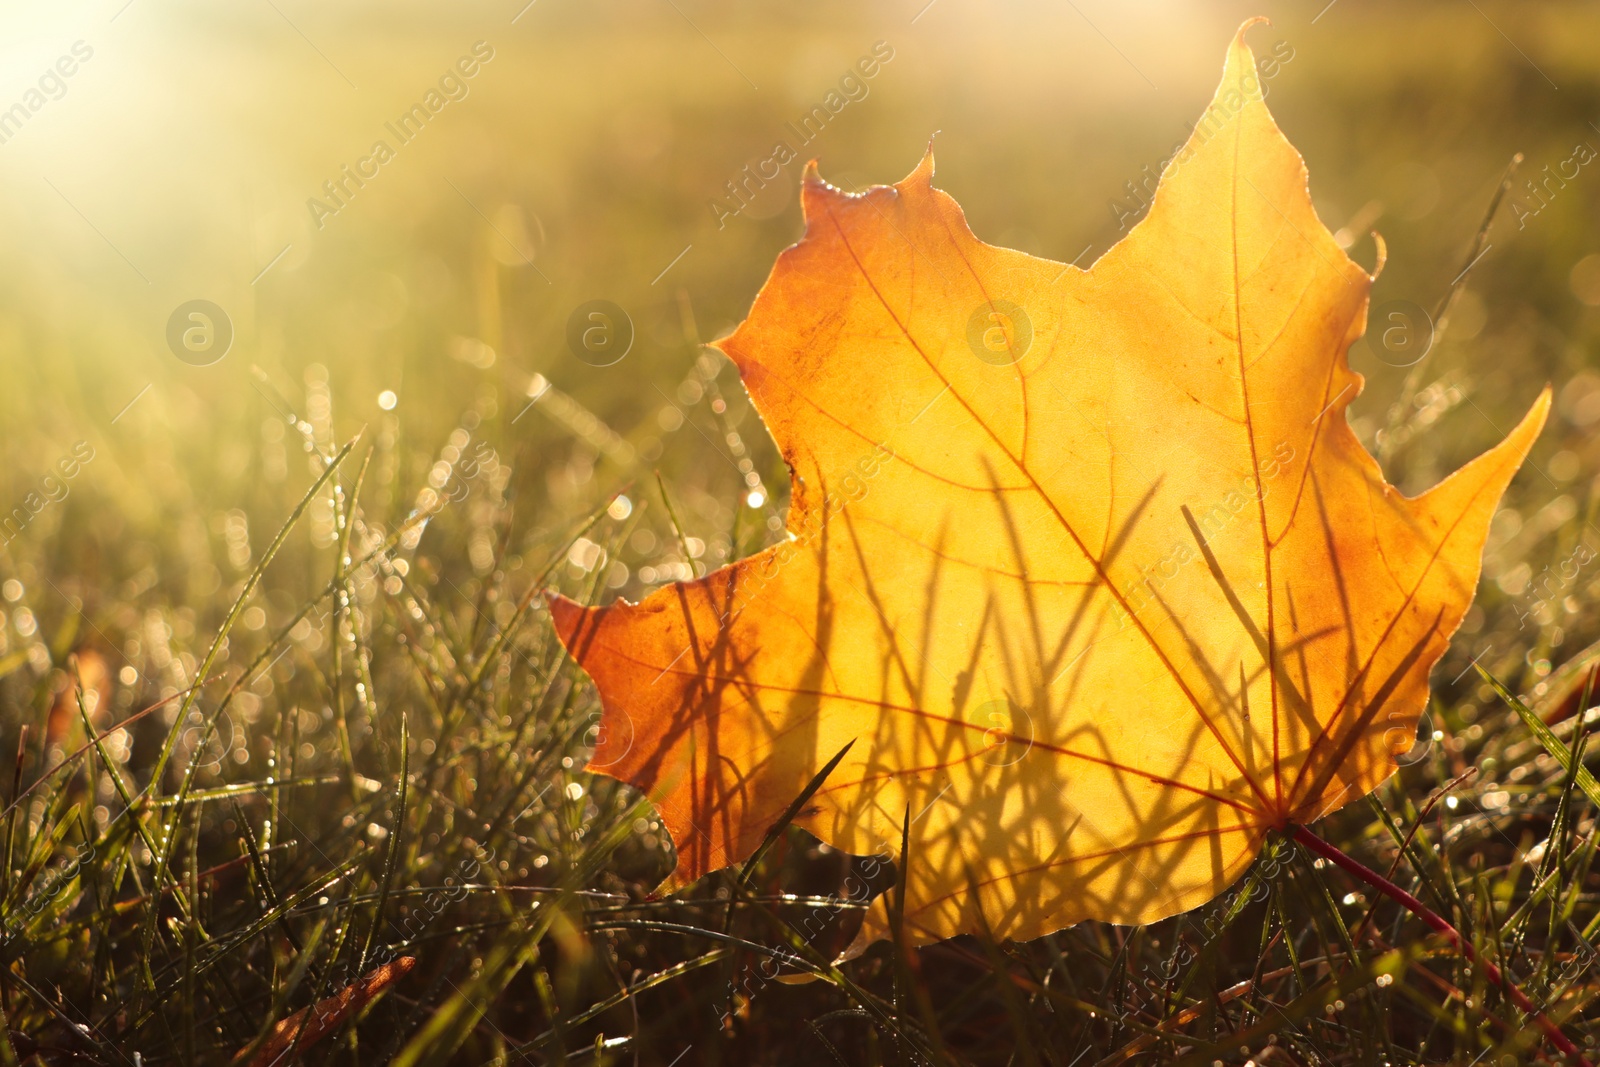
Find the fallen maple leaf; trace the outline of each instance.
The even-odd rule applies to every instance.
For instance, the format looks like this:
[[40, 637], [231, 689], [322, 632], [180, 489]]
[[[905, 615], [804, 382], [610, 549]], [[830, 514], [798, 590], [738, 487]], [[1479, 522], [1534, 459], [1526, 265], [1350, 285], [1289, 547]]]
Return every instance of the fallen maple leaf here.
[[[1544, 423], [1549, 390], [1503, 442], [1414, 500], [1389, 486], [1344, 416], [1363, 384], [1344, 354], [1363, 331], [1371, 277], [1344, 254], [1312, 209], [1303, 162], [1269, 116], [1243, 32], [1230, 47], [1221, 85], [1190, 140], [1167, 168], [1146, 218], [1087, 271], [979, 242], [952, 198], [931, 188], [931, 155], [902, 183], [848, 196], [805, 173], [805, 238], [780, 256], [747, 321], [717, 346], [733, 360], [793, 473], [787, 540], [702, 578], [599, 609], [551, 599], [557, 633], [599, 686], [604, 712], [593, 768], [642, 788], [654, 799], [679, 851], [674, 886], [747, 856], [830, 756], [855, 744], [794, 822], [849, 853], [898, 848], [908, 821], [912, 855], [904, 899], [904, 938], [914, 944], [972, 931], [1025, 940], [1085, 919], [1148, 923], [1213, 899], [1247, 867], [1270, 831], [1313, 820], [1373, 789], [1411, 746], [1433, 667], [1473, 598], [1489, 517]], [[872, 910], [856, 947], [888, 934], [886, 912]]]

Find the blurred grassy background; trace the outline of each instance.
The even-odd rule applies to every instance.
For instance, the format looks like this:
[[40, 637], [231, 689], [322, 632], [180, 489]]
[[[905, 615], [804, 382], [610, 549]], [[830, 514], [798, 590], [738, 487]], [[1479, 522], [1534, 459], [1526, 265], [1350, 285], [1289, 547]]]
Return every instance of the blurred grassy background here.
[[[1367, 227], [1384, 233], [1391, 257], [1373, 298], [1435, 303], [1455, 274], [1507, 160], [1521, 150], [1529, 173], [1568, 158], [1597, 118], [1593, 4], [1356, 3], [1217, 4], [791, 5], [762, 11], [736, 4], [563, 3], [499, 4], [214, 8], [134, 2], [3, 14], [8, 104], [80, 39], [94, 55], [0, 152], [8, 300], [0, 315], [5, 450], [0, 501], [20, 498], [74, 440], [92, 440], [100, 458], [8, 551], [5, 565], [32, 591], [51, 553], [109, 568], [98, 584], [160, 558], [163, 582], [198, 570], [192, 607], [202, 611], [221, 579], [220, 514], [237, 508], [261, 522], [286, 491], [287, 467], [267, 460], [275, 408], [251, 366], [300, 407], [309, 373], [326, 376], [329, 441], [368, 425], [393, 456], [376, 489], [401, 510], [464, 410], [491, 395], [498, 415], [482, 431], [503, 454], [528, 454], [529, 520], [547, 492], [563, 508], [595, 502], [622, 483], [614, 467], [571, 485], [571, 436], [535, 417], [507, 426], [533, 373], [542, 374], [622, 434], [660, 439], [660, 465], [727, 505], [739, 480], [701, 435], [650, 429], [694, 358], [684, 322], [708, 341], [738, 322], [776, 253], [799, 234], [795, 179], [806, 156], [846, 188], [900, 178], [938, 131], [938, 182], [964, 205], [979, 236], [1065, 261], [1098, 255], [1120, 235], [1110, 201], [1167, 154], [1208, 98], [1229, 31], [1252, 12], [1276, 19], [1252, 34], [1259, 53], [1286, 47], [1292, 56], [1268, 85], [1278, 119], [1308, 159], [1318, 207], [1332, 229], [1356, 223], [1356, 257], [1373, 262]], [[1597, 322], [1594, 261], [1578, 294], [1572, 268], [1600, 246], [1589, 169], [1521, 231], [1505, 215], [1431, 366], [1469, 378], [1485, 419], [1464, 404], [1409, 474], [1415, 488], [1491, 440], [1545, 379], [1563, 382], [1583, 367]], [[746, 163], [756, 161], [880, 39], [895, 56], [748, 211], [720, 226], [710, 204]], [[427, 129], [319, 230], [307, 205], [479, 40], [495, 55]], [[625, 362], [599, 370], [575, 361], [563, 342], [568, 313], [592, 297], [615, 300], [634, 318], [639, 339]], [[190, 368], [166, 350], [164, 324], [178, 304], [200, 297], [221, 305], [237, 329], [232, 351], [215, 367]], [[1404, 376], [1359, 349], [1353, 359], [1372, 381], [1357, 410], [1380, 426]], [[759, 430], [748, 436], [764, 481], [784, 484]], [[153, 388], [113, 428], [111, 421], [147, 384]], [[390, 414], [376, 402], [386, 388], [399, 396]]]
[[[1370, 266], [1379, 229], [1389, 252], [1373, 301], [1409, 300], [1431, 309], [1449, 290], [1513, 152], [1530, 178], [1600, 141], [1600, 9], [1592, 3], [1325, 0], [740, 4], [702, 0], [311, 5], [289, 0], [233, 5], [100, 1], [0, 11], [0, 110], [18, 102], [77, 41], [93, 52], [0, 148], [0, 427], [0, 510], [30, 507], [30, 521], [0, 549], [0, 752], [32, 724], [24, 784], [63, 753], [77, 713], [60, 709], [41, 748], [73, 651], [102, 661], [104, 705], [119, 717], [184, 690], [263, 549], [336, 447], [366, 428], [357, 456], [373, 447], [355, 544], [374, 546], [444, 492], [462, 499], [402, 542], [398, 568], [353, 584], [359, 658], [386, 628], [382, 594], [439, 637], [440, 677], [516, 613], [516, 603], [555, 554], [554, 582], [630, 595], [755, 549], [780, 530], [788, 478], [732, 374], [697, 348], [739, 322], [779, 250], [799, 236], [797, 180], [806, 157], [846, 188], [902, 178], [937, 131], [937, 184], [959, 199], [979, 237], [1064, 261], [1096, 258], [1121, 234], [1111, 202], [1180, 140], [1213, 91], [1227, 39], [1246, 16], [1272, 17], [1250, 37], [1259, 54], [1290, 55], [1269, 83], [1274, 114], [1308, 161], [1318, 211]], [[1351, 360], [1369, 379], [1355, 425], [1407, 491], [1419, 490], [1499, 438], [1547, 380], [1560, 389], [1556, 418], [1494, 528], [1484, 598], [1439, 674], [1449, 680], [1474, 657], [1526, 691], [1599, 632], [1587, 574], [1553, 602], [1528, 598], [1542, 568], [1567, 557], [1590, 516], [1600, 405], [1600, 161], [1538, 205], [1518, 180], [1455, 307], [1449, 332], [1414, 383], [1362, 343]], [[399, 712], [488, 714], [456, 689], [334, 659], [332, 622], [294, 628], [293, 651], [233, 705], [237, 731], [201, 782], [249, 781], [271, 773], [286, 741], [324, 772], [338, 770], [329, 704], [376, 702], [373, 717], [348, 713], [356, 764], [377, 783], [398, 769], [371, 745], [397, 739]], [[242, 667], [336, 575], [337, 496], [320, 495], [252, 597], [215, 668]], [[721, 225], [711, 203], [754, 162], [881, 40], [894, 57], [750, 207]], [[334, 180], [481, 40], [493, 55], [425, 128], [319, 228], [306, 202]], [[566, 348], [568, 315], [593, 298], [625, 308], [637, 333], [631, 352], [612, 367], [588, 366]], [[215, 301], [233, 322], [232, 350], [212, 366], [189, 366], [167, 349], [168, 316], [191, 299]], [[141, 787], [168, 730], [153, 717], [126, 738], [129, 778]], [[652, 825], [642, 818], [632, 889], [665, 869]], [[676, 498], [694, 559], [686, 561], [652, 484], [658, 468]], [[239, 826], [220, 810], [209, 862], [238, 857]], [[568, 551], [583, 519], [621, 491], [629, 501]], [[60, 488], [44, 481], [80, 441], [93, 453]], [[102, 780], [84, 816], [104, 829], [116, 809]], [[543, 695], [550, 678], [523, 665], [505, 675]], [[304, 817], [338, 827], [347, 792]], [[1465, 729], [1486, 697], [1469, 682], [1449, 694], [1472, 708]], [[651, 1047], [644, 1062], [667, 1062], [683, 1043]], [[405, 873], [454, 866], [413, 854]], [[520, 727], [477, 744], [528, 743]], [[581, 728], [563, 742], [581, 759]]]
[[[275, 7], [220, 9], [135, 3], [6, 14], [6, 103], [80, 39], [95, 54], [0, 152], [8, 302], [0, 317], [6, 438], [0, 500], [19, 498], [73, 440], [93, 441], [99, 461], [8, 553], [21, 581], [51, 550], [90, 551], [114, 569], [140, 548], [162, 553], [174, 528], [279, 501], [277, 466], [263, 463], [262, 425], [275, 414], [251, 365], [300, 406], [308, 367], [325, 369], [333, 439], [370, 424], [396, 451], [381, 486], [401, 508], [466, 406], [496, 396], [493, 444], [558, 476], [571, 440], [536, 418], [508, 425], [532, 375], [539, 372], [625, 436], [651, 423], [695, 357], [684, 336], [685, 307], [704, 341], [739, 321], [777, 251], [798, 236], [797, 169], [813, 154], [834, 183], [853, 187], [902, 177], [937, 130], [938, 182], [961, 201], [980, 237], [1062, 260], [1097, 256], [1120, 235], [1109, 202], [1167, 154], [1208, 98], [1229, 31], [1251, 12], [1276, 19], [1252, 34], [1260, 54], [1284, 41], [1292, 57], [1268, 85], [1279, 121], [1307, 157], [1318, 207], [1331, 228], [1357, 223], [1356, 256], [1373, 262], [1366, 227], [1382, 231], [1391, 255], [1373, 302], [1405, 297], [1431, 308], [1454, 276], [1508, 158], [1523, 151], [1530, 175], [1596, 132], [1594, 5], [1359, 4], [1278, 4], [960, 5], [798, 5], [762, 11], [735, 4], [535, 3], [512, 25], [519, 5]], [[1573, 291], [1572, 267], [1600, 246], [1589, 169], [1521, 231], [1507, 212], [1432, 365], [1471, 377], [1483, 414], [1503, 425], [1546, 379], [1564, 381], [1583, 366], [1598, 314]], [[375, 140], [478, 40], [495, 52], [455, 101], [320, 230], [305, 203]], [[880, 39], [895, 56], [747, 212], [719, 227], [710, 204], [746, 163], [756, 161]], [[599, 370], [574, 360], [563, 342], [568, 313], [588, 298], [611, 298], [635, 319], [639, 340], [625, 362]], [[238, 331], [230, 354], [208, 369], [177, 362], [163, 340], [168, 314], [194, 297], [221, 304]], [[646, 432], [661, 439], [661, 464], [724, 503], [736, 496], [699, 434]], [[1495, 430], [1469, 408], [1451, 415], [1442, 456], [1414, 472], [1420, 482], [1491, 440]], [[1402, 375], [1357, 349], [1355, 361], [1373, 380], [1357, 409], [1380, 425]], [[202, 570], [220, 530], [186, 540], [182, 557]], [[763, 433], [750, 434], [764, 479], [783, 485]], [[575, 494], [590, 502], [621, 485], [613, 468]], [[461, 338], [488, 343], [494, 357], [469, 356]], [[110, 420], [148, 384], [152, 390], [112, 428]], [[399, 394], [392, 414], [376, 403], [385, 388]]]

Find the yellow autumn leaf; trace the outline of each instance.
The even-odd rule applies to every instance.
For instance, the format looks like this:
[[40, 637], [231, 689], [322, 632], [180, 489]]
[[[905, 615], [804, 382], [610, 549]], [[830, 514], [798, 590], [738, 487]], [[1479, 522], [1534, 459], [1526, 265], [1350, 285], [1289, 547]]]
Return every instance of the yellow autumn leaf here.
[[[1345, 419], [1362, 385], [1345, 354], [1364, 328], [1371, 277], [1344, 254], [1312, 208], [1304, 163], [1270, 118], [1243, 33], [1230, 46], [1221, 85], [1186, 146], [1168, 166], [1146, 218], [1086, 271], [980, 242], [951, 198], [933, 188], [931, 154], [901, 183], [849, 196], [805, 173], [805, 238], [782, 254], [745, 323], [717, 346], [733, 360], [793, 473], [786, 540], [750, 558], [632, 603], [586, 608], [557, 597], [551, 605], [559, 636], [600, 687], [604, 720], [592, 767], [647, 791], [679, 850], [674, 885], [745, 858], [823, 764], [849, 742], [855, 743], [795, 822], [846, 852], [898, 851], [905, 824], [913, 848], [904, 902], [905, 940], [918, 944], [972, 931], [1025, 940], [1085, 919], [1148, 923], [1209, 901], [1242, 873], [1271, 831], [1313, 820], [1370, 792], [1411, 746], [1430, 674], [1473, 598], [1489, 519], [1545, 420], [1548, 390], [1503, 442], [1414, 500], [1390, 486]], [[886, 912], [874, 908], [856, 945], [887, 935]]]

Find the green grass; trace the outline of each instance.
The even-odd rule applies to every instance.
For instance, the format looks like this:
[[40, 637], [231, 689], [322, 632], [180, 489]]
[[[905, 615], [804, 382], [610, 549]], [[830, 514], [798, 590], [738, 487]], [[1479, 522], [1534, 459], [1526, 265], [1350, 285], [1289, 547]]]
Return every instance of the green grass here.
[[[0, 555], [0, 748], [0, 930], [1, 1063], [213, 1064], [270, 1040], [273, 1025], [402, 957], [413, 969], [296, 1054], [311, 1064], [1244, 1064], [1520, 1063], [1533, 1061], [1539, 1034], [1475, 968], [1394, 903], [1281, 841], [1230, 892], [1191, 914], [1138, 929], [1089, 922], [1024, 945], [963, 938], [907, 954], [888, 943], [835, 967], [866, 904], [894, 907], [893, 865], [842, 855], [791, 829], [757, 863], [657, 899], [672, 844], [636, 791], [583, 771], [599, 703], [553, 639], [539, 593], [628, 597], [763, 547], [780, 529], [786, 473], [729, 367], [699, 345], [741, 317], [777, 250], [796, 236], [795, 206], [718, 231], [704, 201], [845, 63], [882, 37], [900, 53], [818, 149], [825, 173], [898, 179], [939, 127], [940, 174], [984, 236], [1066, 259], [1118, 236], [1104, 202], [1166, 150], [1210, 88], [1230, 26], [1263, 7], [1296, 50], [1268, 99], [1309, 160], [1317, 201], [1335, 228], [1378, 199], [1391, 260], [1374, 297], [1432, 304], [1448, 290], [1511, 151], [1555, 162], [1600, 112], [1593, 15], [1567, 5], [1481, 6], [1562, 84], [1554, 94], [1468, 5], [1436, 2], [1399, 15], [1366, 3], [1243, 5], [1175, 37], [1089, 9], [1134, 57], [1181, 57], [1151, 94], [1065, 9], [1020, 37], [944, 0], [911, 30], [908, 12], [832, 8], [760, 17], [709, 4], [690, 9], [723, 49], [796, 83], [750, 95], [670, 9], [535, 7], [512, 35], [487, 3], [372, 45], [358, 20], [304, 24], [368, 94], [350, 97], [283, 26], [218, 23], [185, 79], [247, 60], [296, 71], [262, 98], [182, 96], [172, 138], [243, 116], [278, 152], [265, 198], [290, 216], [395, 100], [409, 99], [472, 39], [492, 36], [501, 52], [451, 121], [257, 286], [249, 279], [297, 230], [250, 237], [218, 293], [206, 288], [216, 257], [167, 249], [162, 233], [219, 232], [225, 181], [209, 170], [190, 204], [126, 204], [149, 175], [96, 179], [118, 157], [40, 151], [34, 162], [154, 278], [154, 296], [57, 201], [48, 225], [0, 205], [39, 259], [0, 263], [10, 300], [0, 316], [1, 507], [21, 500], [82, 439], [95, 456]], [[1575, 728], [1600, 638], [1600, 569], [1573, 554], [1593, 532], [1600, 313], [1575, 298], [1568, 271], [1600, 246], [1599, 173], [1588, 174], [1523, 229], [1502, 213], [1443, 344], [1414, 383], [1358, 345], [1351, 359], [1370, 379], [1355, 422], [1396, 484], [1414, 492], [1480, 450], [1552, 379], [1559, 413], [1494, 525], [1480, 600], [1438, 671], [1426, 754], [1317, 830], [1448, 918], [1588, 1050], [1600, 1039], [1596, 744]], [[159, 338], [170, 307], [206, 291], [235, 315], [237, 349], [213, 369], [178, 365]], [[629, 308], [639, 348], [618, 368], [589, 368], [564, 353], [567, 312], [600, 295]], [[1060, 81], [1062, 41], [1106, 60], [1078, 83]], [[55, 130], [117, 83], [74, 83]], [[538, 246], [532, 266], [498, 247], [497, 227]], [[97, 62], [121, 62], [112, 29], [96, 25]], [[218, 146], [228, 165], [255, 168], [265, 156]], [[749, 508], [742, 459], [769, 498]], [[656, 286], [650, 280], [691, 240], [695, 250]], [[555, 388], [526, 411], [533, 376]]]
[[[603, 510], [516, 542], [512, 506], [483, 485], [430, 519], [443, 547], [484, 528], [494, 532], [492, 565], [477, 577], [445, 576], [395, 550], [420, 522], [380, 530], [362, 517], [377, 448], [357, 440], [322, 458], [323, 474], [237, 587], [215, 638], [193, 637], [190, 675], [214, 681], [165, 694], [146, 676], [115, 686], [117, 708], [89, 707], [53, 673], [32, 686], [31, 706], [65, 708], [56, 740], [23, 737], [5, 821], [5, 1005], [15, 1057], [77, 1054], [91, 1062], [220, 1063], [293, 1010], [333, 994], [379, 963], [414, 955], [416, 970], [308, 1053], [315, 1063], [656, 1062], [819, 1062], [1070, 1063], [1134, 1056], [1236, 1062], [1275, 1043], [1295, 1062], [1398, 1063], [1529, 1055], [1537, 1034], [1462, 960], [1399, 909], [1283, 842], [1231, 893], [1190, 915], [1136, 930], [1088, 923], [1024, 946], [961, 939], [907, 956], [882, 943], [855, 964], [832, 966], [863, 900], [844, 893], [846, 872], [871, 863], [875, 890], [893, 882], [888, 866], [845, 857], [792, 830], [740, 878], [726, 871], [666, 900], [646, 892], [667, 870], [667, 843], [647, 804], [616, 782], [575, 771], [596, 716], [593, 692], [564, 660], [533, 595], [552, 579], [577, 595], [595, 595], [595, 579], [567, 560], [579, 535], [619, 552], [648, 506], [621, 520]], [[1332, 819], [1334, 837], [1448, 917], [1570, 1030], [1593, 1043], [1593, 946], [1600, 933], [1595, 890], [1594, 779], [1573, 774], [1587, 745], [1569, 717], [1553, 728], [1473, 675], [1434, 705], [1440, 741], [1371, 799]], [[279, 541], [288, 541], [316, 498], [333, 501], [332, 580], [269, 628], [239, 625]], [[775, 968], [816, 978], [805, 986], [771, 980]], [[461, 507], [482, 507], [483, 526], [458, 520]]]

